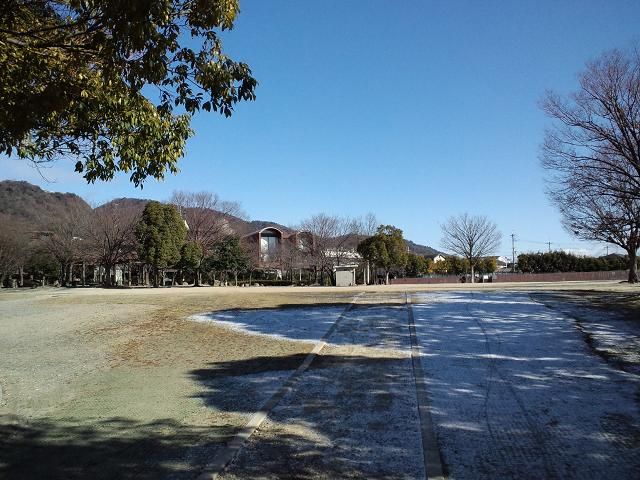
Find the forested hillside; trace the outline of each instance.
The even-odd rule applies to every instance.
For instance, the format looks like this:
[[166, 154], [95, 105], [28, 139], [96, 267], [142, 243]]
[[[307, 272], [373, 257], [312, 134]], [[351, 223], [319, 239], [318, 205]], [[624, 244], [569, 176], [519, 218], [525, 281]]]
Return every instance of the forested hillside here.
[[45, 228], [52, 219], [61, 218], [73, 213], [87, 213], [91, 211], [89, 204], [76, 194], [51, 192], [43, 190], [39, 187], [23, 181], [6, 181], [0, 181], [0, 213], [32, 225], [34, 229]]

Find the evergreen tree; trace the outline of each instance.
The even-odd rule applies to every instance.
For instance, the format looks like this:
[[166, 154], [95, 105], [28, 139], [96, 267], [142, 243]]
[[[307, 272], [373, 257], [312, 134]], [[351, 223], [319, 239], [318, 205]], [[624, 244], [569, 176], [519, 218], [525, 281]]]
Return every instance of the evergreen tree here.
[[375, 266], [384, 270], [385, 274], [385, 283], [389, 284], [389, 273], [394, 268], [404, 268], [407, 261], [407, 254], [402, 230], [390, 225], [381, 225], [374, 236], [367, 238], [358, 245], [357, 250], [365, 259], [369, 261]]
[[136, 228], [136, 234], [139, 244], [138, 252], [140, 257], [154, 268], [154, 288], [159, 285], [159, 271], [177, 263], [180, 259], [180, 252], [186, 236], [187, 230], [185, 223], [174, 206], [165, 204], [155, 201], [151, 201], [146, 206], [143, 212], [142, 217]]

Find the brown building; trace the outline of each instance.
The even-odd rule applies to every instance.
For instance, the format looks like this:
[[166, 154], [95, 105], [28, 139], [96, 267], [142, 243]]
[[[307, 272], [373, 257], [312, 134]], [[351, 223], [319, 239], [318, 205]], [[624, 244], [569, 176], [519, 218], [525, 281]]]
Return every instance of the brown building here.
[[275, 227], [266, 227], [241, 237], [243, 242], [257, 268], [280, 270], [284, 268], [309, 268], [311, 264], [314, 245], [313, 235], [308, 232], [287, 232]]

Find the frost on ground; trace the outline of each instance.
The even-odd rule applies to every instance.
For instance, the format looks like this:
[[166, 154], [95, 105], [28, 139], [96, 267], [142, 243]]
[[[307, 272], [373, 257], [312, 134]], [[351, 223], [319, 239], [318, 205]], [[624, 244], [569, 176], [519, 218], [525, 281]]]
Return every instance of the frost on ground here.
[[355, 308], [346, 315], [331, 338], [331, 346], [325, 348], [300, 379], [294, 391], [284, 398], [222, 477], [226, 479], [260, 478], [265, 479], [292, 478], [333, 479], [337, 478], [384, 479], [411, 479], [424, 478], [419, 420], [417, 414], [416, 396], [409, 349], [410, 345], [406, 308], [402, 306], [366, 306]]
[[628, 318], [636, 312], [627, 312], [627, 315], [616, 309], [606, 310], [602, 308], [594, 309], [587, 293], [583, 296], [567, 293], [563, 294], [555, 293], [539, 292], [532, 295], [533, 298], [543, 303], [549, 307], [564, 313], [574, 319], [578, 327], [591, 347], [600, 355], [613, 364], [635, 374], [640, 374], [640, 318]]
[[279, 308], [247, 310], [242, 309], [221, 311], [189, 316], [190, 320], [201, 322], [213, 322], [218, 325], [249, 334], [266, 335], [281, 339], [286, 339], [298, 341], [315, 342], [321, 339], [344, 310], [345, 306], [336, 306]]
[[617, 370], [592, 353], [571, 319], [561, 313], [549, 309], [522, 293], [459, 293], [414, 295], [414, 312], [432, 404], [432, 415], [441, 452], [452, 479], [498, 478], [636, 478], [640, 469], [640, 380], [638, 376]]

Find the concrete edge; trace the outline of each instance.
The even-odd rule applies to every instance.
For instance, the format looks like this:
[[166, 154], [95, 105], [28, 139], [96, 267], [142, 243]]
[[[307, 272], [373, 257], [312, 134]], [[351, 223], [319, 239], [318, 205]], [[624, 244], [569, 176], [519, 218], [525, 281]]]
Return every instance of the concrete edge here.
[[253, 414], [245, 425], [215, 456], [212, 462], [205, 467], [203, 472], [197, 476], [195, 480], [215, 480], [236, 457], [254, 432], [258, 429], [271, 412], [284, 396], [291, 392], [302, 375], [309, 367], [320, 352], [327, 344], [328, 340], [335, 331], [339, 323], [354, 306], [356, 301], [365, 292], [361, 292], [356, 295], [315, 346], [302, 363], [289, 377], [277, 391], [263, 404], [257, 412]]
[[410, 293], [405, 293], [408, 316], [408, 320], [411, 343], [411, 354], [413, 370], [415, 382], [419, 416], [421, 427], [421, 432], [423, 451], [423, 457], [425, 469], [425, 475], [428, 480], [444, 480], [448, 477], [445, 476], [431, 416], [431, 409], [425, 377], [424, 371], [422, 365], [420, 347], [418, 342], [412, 305]]

